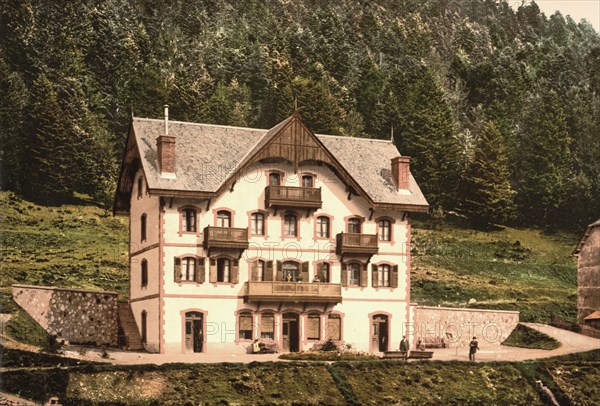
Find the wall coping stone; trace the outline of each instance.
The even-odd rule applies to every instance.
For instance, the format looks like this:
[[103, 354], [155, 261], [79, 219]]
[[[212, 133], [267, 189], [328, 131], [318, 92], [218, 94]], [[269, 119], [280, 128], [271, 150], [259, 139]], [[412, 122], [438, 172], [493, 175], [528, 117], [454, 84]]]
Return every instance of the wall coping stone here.
[[13, 284], [12, 287], [14, 289], [34, 289], [43, 290], [62, 291], [78, 293], [87, 293], [109, 295], [114, 296], [118, 296], [118, 293], [114, 292], [106, 291], [85, 289], [71, 288], [66, 288], [50, 286], [25, 285], [21, 284]]
[[[440, 307], [434, 306], [426, 306], [416, 305], [415, 308], [417, 309], [434, 310], [457, 311], [480, 312], [500, 313], [515, 314], [519, 314], [519, 311], [503, 310], [489, 309], [467, 308]], [[413, 306], [413, 304], [410, 305]]]

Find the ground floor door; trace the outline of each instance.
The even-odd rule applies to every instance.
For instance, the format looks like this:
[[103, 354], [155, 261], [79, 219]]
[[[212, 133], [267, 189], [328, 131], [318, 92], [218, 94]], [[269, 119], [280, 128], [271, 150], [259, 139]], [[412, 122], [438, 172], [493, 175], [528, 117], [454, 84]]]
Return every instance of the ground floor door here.
[[388, 351], [389, 337], [389, 327], [388, 316], [384, 315], [374, 315], [372, 321], [372, 338], [371, 336], [372, 343], [371, 347], [373, 351], [377, 351], [381, 352]]
[[196, 312], [188, 312], [185, 316], [185, 345], [186, 351], [191, 352], [203, 352], [203, 317], [202, 313]]
[[299, 338], [299, 318], [298, 314], [294, 313], [284, 313], [283, 316], [282, 330], [283, 346], [283, 351], [294, 352], [298, 352], [300, 339]]

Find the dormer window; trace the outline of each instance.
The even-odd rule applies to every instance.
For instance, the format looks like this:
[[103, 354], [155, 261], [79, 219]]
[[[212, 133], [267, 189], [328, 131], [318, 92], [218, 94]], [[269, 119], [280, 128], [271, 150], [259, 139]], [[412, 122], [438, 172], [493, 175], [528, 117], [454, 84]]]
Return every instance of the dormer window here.
[[197, 213], [195, 209], [191, 208], [187, 208], [182, 211], [182, 215], [183, 231], [186, 232], [196, 232], [196, 220], [197, 216], [196, 213]]
[[302, 187], [307, 188], [313, 188], [314, 186], [314, 177], [311, 175], [303, 175], [302, 178]]
[[270, 172], [269, 175], [269, 185], [272, 186], [280, 186], [281, 184], [281, 174], [277, 172]]
[[355, 217], [348, 219], [348, 233], [360, 234], [361, 232], [361, 225], [362, 221], [358, 218]]
[[231, 226], [231, 215], [230, 211], [222, 210], [217, 212], [217, 222], [216, 226], [219, 227], [226, 228], [230, 228]]

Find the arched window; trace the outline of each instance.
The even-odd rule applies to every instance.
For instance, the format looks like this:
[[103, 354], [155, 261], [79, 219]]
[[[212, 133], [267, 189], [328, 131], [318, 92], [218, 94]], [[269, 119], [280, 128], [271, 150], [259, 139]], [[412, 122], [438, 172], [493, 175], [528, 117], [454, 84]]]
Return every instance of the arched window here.
[[330, 220], [328, 217], [324, 216], [320, 216], [318, 217], [317, 218], [317, 238], [330, 238]]
[[340, 341], [342, 336], [341, 327], [342, 329], [341, 323], [341, 319], [340, 315], [336, 314], [329, 314], [327, 322], [327, 337], [325, 338], [335, 341]]
[[263, 313], [261, 317], [261, 329], [260, 338], [274, 340], [274, 332], [275, 328], [274, 315], [273, 313]]
[[182, 277], [182, 281], [196, 281], [196, 258], [191, 257], [187, 257], [182, 259], [181, 269]]
[[391, 241], [391, 223], [388, 219], [383, 219], [379, 221], [379, 240], [382, 241]]
[[141, 198], [143, 194], [143, 179], [141, 176], [139, 179], [138, 177], [137, 188], [137, 192], [138, 198]]
[[313, 188], [314, 186], [314, 177], [311, 175], [303, 175], [302, 178], [302, 187], [307, 188]]
[[281, 184], [281, 174], [277, 172], [270, 172], [269, 175], [269, 185], [272, 186], [280, 186]]
[[231, 215], [230, 211], [222, 210], [217, 212], [217, 227], [230, 228], [231, 226]]
[[251, 234], [254, 235], [264, 235], [264, 214], [260, 213], [252, 213], [251, 218]]
[[217, 261], [217, 282], [221, 282], [228, 283], [231, 281], [231, 261], [227, 258], [219, 258]]
[[148, 284], [148, 264], [146, 259], [143, 259], [141, 263], [141, 287], [145, 288]]
[[239, 339], [244, 340], [252, 340], [253, 336], [253, 318], [251, 312], [241, 312], [239, 315]]
[[146, 241], [147, 237], [147, 226], [146, 221], [147, 217], [145, 213], [141, 216], [140, 230], [141, 236], [141, 242]]
[[349, 219], [348, 220], [348, 233], [352, 233], [359, 234], [361, 233], [361, 223], [362, 223], [361, 219], [354, 217]]
[[351, 285], [358, 286], [360, 282], [361, 264], [357, 263], [349, 263], [347, 269], [348, 267], [348, 284]]
[[197, 213], [195, 209], [191, 208], [187, 208], [183, 210], [182, 211], [182, 217], [183, 231], [188, 232], [196, 232], [196, 223]]
[[141, 312], [141, 338], [142, 344], [146, 344], [147, 342], [147, 313], [145, 310]]
[[284, 236], [287, 237], [297, 237], [298, 235], [297, 222], [297, 216], [294, 214], [286, 214], [284, 217]]
[[287, 262], [283, 262], [282, 266], [283, 276], [283, 281], [292, 281], [294, 282], [298, 280], [300, 275], [299, 274], [299, 265], [297, 262], [291, 261], [285, 261]]
[[307, 340], [320, 340], [321, 336], [320, 335], [321, 330], [320, 319], [320, 315], [316, 313], [312, 313], [308, 315], [307, 322]]
[[377, 279], [377, 286], [382, 287], [389, 287], [390, 285], [390, 273], [391, 269], [390, 265], [384, 264], [378, 266]]

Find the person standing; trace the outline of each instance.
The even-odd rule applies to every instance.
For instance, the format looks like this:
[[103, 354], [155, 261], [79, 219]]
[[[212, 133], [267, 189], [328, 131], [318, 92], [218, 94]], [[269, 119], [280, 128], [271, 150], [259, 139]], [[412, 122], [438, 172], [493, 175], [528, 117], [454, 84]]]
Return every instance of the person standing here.
[[469, 357], [470, 361], [475, 361], [475, 355], [477, 351], [478, 349], [479, 351], [478, 343], [475, 336], [473, 338], [469, 345]]
[[404, 361], [406, 361], [408, 357], [409, 345], [409, 343], [405, 336], [404, 335], [400, 343], [400, 347], [399, 348], [402, 353]]

